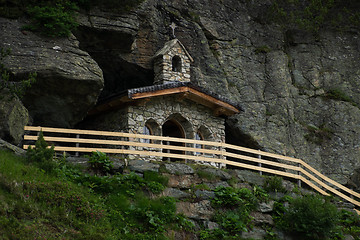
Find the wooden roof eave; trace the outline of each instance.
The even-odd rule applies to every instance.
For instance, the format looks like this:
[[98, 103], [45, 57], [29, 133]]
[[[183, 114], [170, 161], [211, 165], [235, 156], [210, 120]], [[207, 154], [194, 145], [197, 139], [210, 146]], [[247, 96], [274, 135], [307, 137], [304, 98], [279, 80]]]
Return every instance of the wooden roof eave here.
[[173, 94], [188, 93], [183, 95], [183, 97], [197, 103], [201, 104], [214, 110], [214, 114], [218, 116], [223, 115], [230, 116], [234, 114], [239, 113], [238, 109], [230, 104], [215, 98], [192, 88], [185, 86], [175, 88], [159, 90], [151, 92], [146, 92], [131, 94], [133, 95], [129, 97], [134, 100], [151, 97], [169, 95]]

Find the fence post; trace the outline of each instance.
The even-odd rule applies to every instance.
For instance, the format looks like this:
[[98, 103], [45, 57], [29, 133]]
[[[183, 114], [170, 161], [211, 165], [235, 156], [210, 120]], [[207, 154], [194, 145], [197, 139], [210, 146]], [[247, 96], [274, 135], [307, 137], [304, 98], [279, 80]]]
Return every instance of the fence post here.
[[[77, 152], [79, 151], [75, 152], [75, 156], [78, 157], [79, 156], [79, 152]], [[76, 148], [79, 148], [79, 142], [76, 143]], [[79, 139], [80, 137], [79, 133], [78, 135], [77, 133], [76, 138]]]
[[[170, 153], [170, 149], [166, 149], [166, 153], [170, 154], [168, 153]], [[170, 141], [166, 141], [166, 145], [170, 145]], [[170, 157], [167, 157], [167, 160], [170, 164], [171, 160], [170, 162]]]
[[[261, 154], [258, 154], [258, 159], [262, 160], [261, 159]], [[259, 161], [258, 166], [261, 167], [262, 167], [262, 165]], [[259, 174], [262, 175], [262, 171], [259, 171]], [[259, 150], [260, 152], [260, 149]]]
[[[298, 179], [298, 187], [302, 188], [301, 187], [301, 181], [302, 180]], [[299, 163], [298, 162], [298, 167], [301, 168], [301, 164]], [[299, 171], [296, 173], [299, 175], [301, 175], [301, 172]]]

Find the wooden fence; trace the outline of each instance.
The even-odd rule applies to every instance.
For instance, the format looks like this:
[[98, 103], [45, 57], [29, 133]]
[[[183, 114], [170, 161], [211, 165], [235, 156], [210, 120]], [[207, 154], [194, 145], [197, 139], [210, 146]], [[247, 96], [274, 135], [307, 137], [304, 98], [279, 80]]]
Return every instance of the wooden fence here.
[[79, 152], [89, 153], [97, 150], [105, 153], [122, 154], [125, 156], [134, 155], [153, 157], [160, 159], [178, 159], [198, 161], [225, 165], [229, 167], [236, 167], [258, 171], [260, 174], [265, 173], [277, 175], [290, 178], [306, 184], [323, 195], [329, 195], [328, 191], [360, 208], [360, 194], [342, 185], [320, 173], [302, 160], [294, 158], [224, 143], [198, 140], [150, 135], [146, 135], [117, 132], [85, 130], [27, 126], [24, 129], [29, 133], [33, 133], [24, 136], [24, 141], [30, 143], [23, 146], [24, 149], [34, 145], [40, 131], [44, 133], [44, 139], [55, 146], [55, 151], [80, 153]]

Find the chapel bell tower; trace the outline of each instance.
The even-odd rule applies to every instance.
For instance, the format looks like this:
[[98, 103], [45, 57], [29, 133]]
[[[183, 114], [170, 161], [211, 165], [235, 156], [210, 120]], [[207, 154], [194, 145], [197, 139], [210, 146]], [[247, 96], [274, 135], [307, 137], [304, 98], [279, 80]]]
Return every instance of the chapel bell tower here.
[[179, 40], [175, 38], [165, 43], [165, 46], [156, 53], [154, 57], [154, 70], [155, 74], [154, 81], [154, 85], [162, 84], [172, 82], [190, 82], [190, 63], [194, 61], [183, 45]]

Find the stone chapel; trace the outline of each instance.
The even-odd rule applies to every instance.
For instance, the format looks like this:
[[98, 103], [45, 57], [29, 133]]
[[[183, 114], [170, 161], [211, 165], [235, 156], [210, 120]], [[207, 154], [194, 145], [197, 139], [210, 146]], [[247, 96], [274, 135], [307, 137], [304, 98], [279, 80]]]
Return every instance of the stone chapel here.
[[201, 87], [197, 86], [191, 82], [190, 68], [193, 59], [183, 45], [178, 39], [173, 39], [165, 43], [164, 47], [156, 53], [153, 59], [154, 67], [154, 82], [152, 86], [129, 89], [106, 101], [100, 104], [90, 111], [89, 114], [94, 120], [92, 121], [96, 128], [109, 131], [120, 131], [141, 134], [145, 134], [212, 141], [221, 142], [225, 142], [225, 118], [239, 112], [241, 107], [227, 99]]

